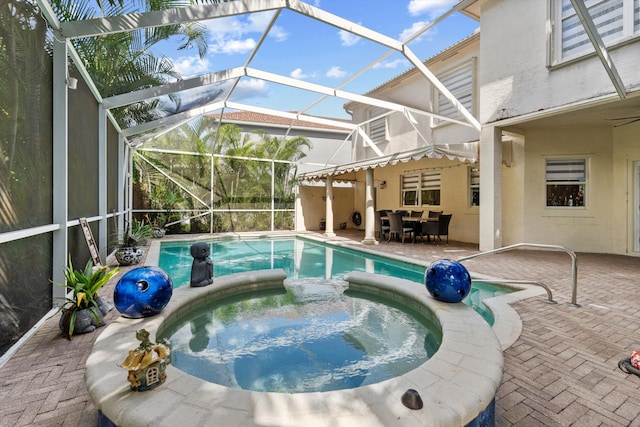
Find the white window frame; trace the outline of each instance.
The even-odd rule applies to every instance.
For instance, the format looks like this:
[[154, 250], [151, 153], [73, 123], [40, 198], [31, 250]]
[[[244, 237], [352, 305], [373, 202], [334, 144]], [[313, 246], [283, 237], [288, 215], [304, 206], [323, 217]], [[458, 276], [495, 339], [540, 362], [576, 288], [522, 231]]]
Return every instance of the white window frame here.
[[469, 196], [468, 202], [470, 207], [476, 207], [480, 205], [480, 169], [479, 165], [473, 165], [468, 167]]
[[[401, 175], [400, 183], [401, 189], [401, 206], [406, 207], [439, 206], [439, 203], [433, 205], [424, 203], [423, 198], [423, 191], [439, 191], [438, 200], [440, 203], [441, 197], [441, 171], [425, 171], [423, 172], [405, 174]], [[412, 200], [415, 200], [415, 204], [407, 204], [406, 202], [409, 198], [411, 193], [413, 193]]]
[[[640, 36], [640, 0], [585, 0], [585, 4], [603, 41], [608, 48]], [[550, 5], [552, 25], [550, 65], [556, 65], [595, 53], [594, 49], [569, 0], [550, 0]], [[563, 40], [577, 40], [578, 45], [572, 49], [563, 46]]]
[[588, 198], [588, 159], [584, 158], [570, 158], [549, 158], [545, 159], [545, 207], [548, 209], [584, 209], [589, 205], [587, 204]]
[[[475, 116], [475, 102], [476, 94], [475, 89], [476, 81], [476, 74], [475, 59], [472, 59], [446, 72], [441, 75], [437, 76], [440, 81], [471, 114]], [[433, 102], [435, 113], [447, 117], [460, 120], [466, 120], [464, 116], [457, 109], [440, 91], [434, 88], [433, 97]], [[451, 123], [449, 121], [433, 118], [432, 125], [434, 127]]]
[[369, 120], [367, 124], [367, 134], [375, 144], [388, 141], [388, 133], [387, 110], [375, 107], [368, 110]]

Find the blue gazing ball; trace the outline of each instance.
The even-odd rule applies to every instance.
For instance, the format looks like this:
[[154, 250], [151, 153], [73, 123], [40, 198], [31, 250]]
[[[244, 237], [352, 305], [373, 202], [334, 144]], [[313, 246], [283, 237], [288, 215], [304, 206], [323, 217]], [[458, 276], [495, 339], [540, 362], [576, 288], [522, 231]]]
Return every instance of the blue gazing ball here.
[[149, 266], [145, 266], [132, 269], [121, 277], [114, 290], [114, 304], [118, 311], [124, 316], [132, 318], [140, 318], [152, 316], [159, 313], [168, 303], [172, 295], [173, 286], [171, 278], [165, 271], [157, 267]]
[[471, 277], [467, 269], [461, 264], [455, 261], [446, 259], [434, 261], [430, 266], [425, 273], [425, 285], [428, 291], [435, 299], [445, 302], [461, 302], [469, 293], [471, 289]]

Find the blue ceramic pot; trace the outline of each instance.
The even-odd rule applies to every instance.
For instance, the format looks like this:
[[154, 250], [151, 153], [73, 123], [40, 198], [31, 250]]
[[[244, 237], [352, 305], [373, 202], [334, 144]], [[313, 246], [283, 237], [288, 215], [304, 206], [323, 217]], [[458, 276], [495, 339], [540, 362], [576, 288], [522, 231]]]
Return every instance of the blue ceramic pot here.
[[121, 247], [117, 249], [115, 253], [115, 257], [121, 266], [125, 266], [138, 264], [141, 260], [144, 253], [142, 249], [138, 246], [132, 246], [128, 247]]

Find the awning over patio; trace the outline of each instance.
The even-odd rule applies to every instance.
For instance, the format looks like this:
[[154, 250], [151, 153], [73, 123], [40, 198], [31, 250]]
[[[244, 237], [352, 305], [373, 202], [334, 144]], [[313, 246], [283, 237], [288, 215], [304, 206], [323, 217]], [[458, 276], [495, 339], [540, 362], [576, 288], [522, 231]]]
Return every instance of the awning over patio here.
[[314, 171], [304, 173], [299, 176], [300, 181], [322, 180], [328, 176], [333, 176], [336, 181], [355, 181], [357, 172], [361, 170], [372, 169], [389, 165], [394, 165], [400, 162], [406, 163], [411, 160], [419, 160], [425, 157], [434, 158], [441, 158], [446, 157], [452, 160], [457, 159], [464, 162], [475, 162], [478, 158], [478, 141], [467, 143], [439, 145], [430, 145], [411, 150], [384, 156], [359, 161], [326, 168]]

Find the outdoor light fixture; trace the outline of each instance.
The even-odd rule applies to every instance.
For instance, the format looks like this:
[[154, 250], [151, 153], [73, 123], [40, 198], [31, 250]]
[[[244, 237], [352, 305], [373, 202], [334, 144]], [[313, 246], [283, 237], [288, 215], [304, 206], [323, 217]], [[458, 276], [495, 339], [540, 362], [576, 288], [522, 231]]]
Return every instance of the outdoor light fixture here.
[[77, 87], [78, 80], [77, 79], [72, 77], [68, 77], [66, 83], [68, 88], [72, 90], [75, 90]]
[[386, 187], [386, 181], [382, 181], [380, 185], [380, 187], [381, 189], [385, 189]]

